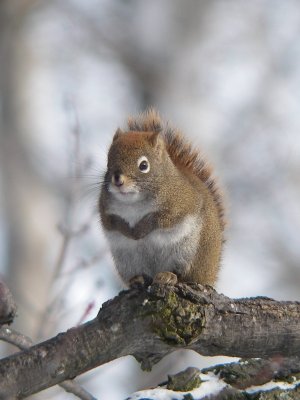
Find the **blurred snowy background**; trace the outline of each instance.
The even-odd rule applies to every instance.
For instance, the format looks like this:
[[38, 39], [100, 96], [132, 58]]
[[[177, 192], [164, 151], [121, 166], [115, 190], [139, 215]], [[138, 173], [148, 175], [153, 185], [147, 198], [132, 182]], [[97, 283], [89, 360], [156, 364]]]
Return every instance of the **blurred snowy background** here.
[[[105, 167], [107, 149], [116, 128], [123, 125], [128, 115], [137, 113], [152, 105], [190, 137], [193, 142], [201, 147], [212, 162], [227, 194], [229, 227], [218, 289], [232, 297], [264, 295], [280, 299], [300, 300], [300, 52], [300, 4], [298, 0], [206, 0], [154, 0], [150, 1], [122, 0], [1, 0], [0, 8], [0, 274], [12, 291], [19, 306], [19, 314], [13, 326], [36, 340], [42, 340], [95, 316], [102, 302], [117, 294], [121, 287], [100, 228], [96, 209], [100, 175]], [[216, 363], [221, 359], [205, 359], [190, 352], [179, 352], [166, 358], [149, 373], [143, 373], [134, 359], [129, 357], [107, 364], [77, 379], [98, 398], [120, 400], [136, 390], [165, 381], [167, 373], [175, 373], [189, 365], [201, 366]], [[56, 387], [31, 398], [38, 399], [65, 399], [73, 397]], [[9, 350], [0, 344], [2, 355]]]

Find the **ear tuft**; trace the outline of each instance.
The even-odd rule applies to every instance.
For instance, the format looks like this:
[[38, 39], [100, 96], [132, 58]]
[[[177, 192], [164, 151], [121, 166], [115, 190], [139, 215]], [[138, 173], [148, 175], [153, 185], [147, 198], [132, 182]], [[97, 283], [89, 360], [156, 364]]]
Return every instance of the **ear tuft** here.
[[128, 126], [129, 130], [133, 131], [152, 132], [158, 132], [162, 131], [163, 127], [163, 123], [160, 117], [158, 112], [152, 107], [149, 107], [145, 112], [141, 114], [136, 117], [130, 117], [128, 120]]
[[120, 136], [124, 134], [124, 132], [119, 128], [118, 128], [113, 138], [113, 142], [119, 138]]

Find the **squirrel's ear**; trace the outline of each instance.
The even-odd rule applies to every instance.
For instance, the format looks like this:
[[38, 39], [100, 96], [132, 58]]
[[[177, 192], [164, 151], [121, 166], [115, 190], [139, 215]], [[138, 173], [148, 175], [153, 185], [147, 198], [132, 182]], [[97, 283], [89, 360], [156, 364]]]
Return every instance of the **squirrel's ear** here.
[[150, 142], [154, 148], [158, 149], [156, 150], [161, 150], [164, 146], [164, 141], [160, 133], [158, 132], [154, 132], [150, 137]]
[[118, 128], [113, 138], [113, 142], [117, 139], [122, 135], [123, 135], [123, 131], [119, 128]]

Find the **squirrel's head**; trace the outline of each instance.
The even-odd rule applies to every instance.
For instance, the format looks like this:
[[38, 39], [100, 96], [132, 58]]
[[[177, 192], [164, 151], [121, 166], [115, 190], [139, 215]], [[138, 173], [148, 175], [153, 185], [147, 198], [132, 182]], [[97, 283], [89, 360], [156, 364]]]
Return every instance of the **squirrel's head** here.
[[118, 199], [125, 202], [132, 202], [143, 199], [156, 192], [156, 187], [159, 183], [160, 179], [156, 179], [164, 172], [164, 164], [168, 158], [163, 137], [159, 132], [145, 132], [131, 131], [123, 133], [119, 128], [114, 136], [108, 155], [106, 179], [108, 190]]

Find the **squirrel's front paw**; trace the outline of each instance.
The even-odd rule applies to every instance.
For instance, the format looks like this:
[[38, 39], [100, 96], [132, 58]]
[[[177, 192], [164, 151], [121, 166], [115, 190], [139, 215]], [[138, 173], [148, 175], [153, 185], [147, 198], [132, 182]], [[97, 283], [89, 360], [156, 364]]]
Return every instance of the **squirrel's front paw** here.
[[143, 274], [141, 275], [137, 275], [133, 277], [129, 280], [129, 287], [131, 288], [146, 287], [150, 286], [152, 282], [152, 278], [147, 275]]
[[153, 280], [153, 283], [164, 284], [170, 285], [174, 286], [177, 282], [178, 280], [177, 275], [171, 272], [167, 271], [163, 272], [160, 272], [156, 274]]

